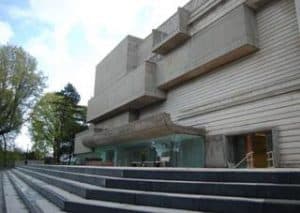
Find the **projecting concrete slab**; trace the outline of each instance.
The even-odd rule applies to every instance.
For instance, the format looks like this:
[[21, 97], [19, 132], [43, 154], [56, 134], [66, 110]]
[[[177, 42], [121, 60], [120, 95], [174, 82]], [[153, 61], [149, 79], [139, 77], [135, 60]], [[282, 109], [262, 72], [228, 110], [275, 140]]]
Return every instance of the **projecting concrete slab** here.
[[82, 141], [84, 145], [90, 148], [97, 147], [100, 145], [110, 144], [121, 143], [132, 141], [142, 140], [164, 136], [174, 134], [180, 134], [199, 135], [203, 136], [205, 133], [204, 129], [197, 128], [188, 126], [183, 126], [173, 123], [171, 119], [170, 114], [166, 113], [159, 113], [159, 114], [151, 116], [147, 118], [135, 121], [122, 126], [110, 129], [100, 130], [90, 130], [90, 134], [88, 134], [82, 137]]

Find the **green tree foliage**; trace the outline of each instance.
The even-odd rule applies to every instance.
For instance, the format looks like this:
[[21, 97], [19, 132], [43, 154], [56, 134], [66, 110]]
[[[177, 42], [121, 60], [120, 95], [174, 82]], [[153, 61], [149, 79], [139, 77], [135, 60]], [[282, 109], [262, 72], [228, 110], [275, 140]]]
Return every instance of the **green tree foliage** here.
[[7, 45], [5, 46], [0, 46], [0, 140], [1, 144], [0, 149], [4, 148], [4, 156], [6, 153], [6, 138], [11, 137], [16, 135], [24, 122], [28, 119], [28, 110], [32, 108], [36, 98], [40, 95], [45, 85], [44, 82], [45, 79], [41, 72], [37, 71], [37, 64], [36, 59], [23, 50], [21, 47]]
[[70, 83], [69, 83], [64, 87], [65, 88], [58, 93], [59, 94], [65, 97], [70, 99], [70, 101], [74, 104], [78, 104], [80, 100], [80, 96], [75, 87]]
[[43, 153], [49, 153], [50, 149], [57, 150], [58, 140], [60, 136], [59, 129], [58, 127], [60, 124], [58, 112], [58, 106], [55, 104], [63, 100], [62, 98], [54, 93], [46, 93], [37, 103], [34, 108], [32, 113], [31, 120], [30, 132], [34, 143], [33, 150], [38, 150]]
[[[7, 150], [6, 154], [7, 158], [4, 162], [4, 159], [2, 158], [0, 158], [0, 166], [3, 167], [14, 167], [16, 161], [24, 161], [25, 157], [24, 158], [24, 153], [20, 150], [14, 149], [16, 150]], [[4, 150], [0, 150], [0, 155], [2, 155], [4, 154]]]
[[[30, 130], [34, 144], [33, 149], [46, 154], [52, 149], [56, 161], [59, 162], [59, 158], [61, 154], [66, 153], [70, 154], [73, 150], [75, 134], [86, 128], [85, 120], [86, 114], [86, 107], [80, 106], [77, 104], [81, 97], [69, 91], [74, 91], [78, 94], [72, 85], [70, 86], [66, 86], [62, 91], [55, 93], [48, 93], [43, 96], [34, 108], [32, 115]], [[77, 97], [76, 99], [69, 97]], [[69, 87], [73, 90], [68, 90]]]

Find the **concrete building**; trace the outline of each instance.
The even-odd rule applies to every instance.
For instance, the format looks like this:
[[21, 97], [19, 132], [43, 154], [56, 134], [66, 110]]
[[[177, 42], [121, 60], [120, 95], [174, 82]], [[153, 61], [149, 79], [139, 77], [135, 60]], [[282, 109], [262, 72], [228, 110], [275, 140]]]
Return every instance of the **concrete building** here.
[[75, 143], [75, 153], [80, 159], [90, 161], [94, 159], [101, 161], [101, 165], [128, 166], [218, 167], [300, 167], [300, 0], [191, 0], [144, 39], [132, 36], [128, 36], [117, 45], [96, 67], [96, 75], [94, 97], [89, 101], [87, 119], [90, 124], [89, 130], [78, 134]]

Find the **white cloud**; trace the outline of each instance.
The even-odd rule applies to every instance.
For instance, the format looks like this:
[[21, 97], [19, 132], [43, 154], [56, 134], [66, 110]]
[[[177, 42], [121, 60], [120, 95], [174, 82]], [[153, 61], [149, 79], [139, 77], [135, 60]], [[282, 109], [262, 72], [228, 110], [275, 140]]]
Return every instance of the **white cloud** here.
[[[87, 104], [87, 101], [93, 94], [94, 68], [97, 63], [124, 37], [128, 34], [130, 34], [140, 37], [145, 37], [156, 27], [176, 11], [176, 8], [183, 5], [188, 0], [166, 0], [162, 1], [158, 0], [112, 0], [108, 1], [90, 0], [29, 0], [30, 9], [23, 10], [19, 8], [15, 8], [11, 10], [11, 14], [15, 17], [20, 17], [24, 19], [29, 19], [43, 23], [50, 27], [41, 34], [31, 39], [24, 45], [26, 49], [38, 59], [41, 69], [44, 70], [49, 77], [49, 90], [59, 90], [69, 81], [75, 85], [82, 97], [82, 104]], [[83, 52], [82, 56], [78, 58], [74, 58], [67, 45], [68, 37], [69, 33], [75, 26], [79, 26], [83, 29], [86, 40], [86, 45], [91, 49], [87, 52]]]
[[10, 41], [11, 37], [13, 36], [13, 32], [9, 24], [5, 22], [0, 21], [0, 44], [5, 44]]
[[[24, 48], [37, 58], [39, 64], [39, 68], [44, 71], [48, 78], [48, 91], [58, 90], [62, 89], [67, 82], [71, 82], [78, 90], [82, 98], [81, 104], [86, 104], [93, 94], [95, 73], [95, 66], [102, 58], [128, 34], [143, 38], [150, 34], [152, 29], [155, 28], [175, 12], [178, 6], [181, 6], [189, 0], [111, 0], [107, 1], [93, 0], [29, 0], [30, 7], [26, 9], [18, 8], [11, 8], [10, 15], [16, 19], [28, 22], [38, 23], [46, 26], [42, 33], [33, 37], [24, 43]], [[70, 33], [75, 27], [80, 27], [83, 31], [85, 39], [71, 44], [85, 47], [81, 54], [74, 55], [70, 49], [69, 39]], [[23, 135], [17, 139], [17, 143], [21, 143]]]

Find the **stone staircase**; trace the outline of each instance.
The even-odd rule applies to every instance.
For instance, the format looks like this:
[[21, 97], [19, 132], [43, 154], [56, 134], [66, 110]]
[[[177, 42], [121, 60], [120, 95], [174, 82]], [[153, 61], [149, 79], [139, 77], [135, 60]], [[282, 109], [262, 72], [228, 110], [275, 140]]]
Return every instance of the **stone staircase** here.
[[161, 213], [168, 212], [172, 213], [193, 212], [253, 212], [257, 213], [264, 212], [300, 212], [300, 170], [293, 169], [244, 170], [222, 169], [194, 169], [148, 168], [121, 168], [68, 166], [30, 165], [10, 170], [3, 171], [0, 176], [2, 184], [0, 191], [2, 195], [1, 203], [5, 204], [2, 212], [102, 212], [113, 213], [154, 212]]

